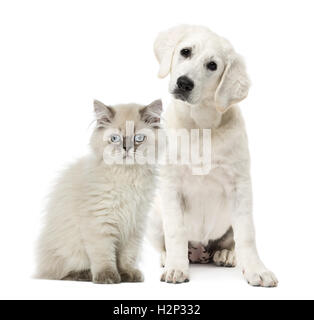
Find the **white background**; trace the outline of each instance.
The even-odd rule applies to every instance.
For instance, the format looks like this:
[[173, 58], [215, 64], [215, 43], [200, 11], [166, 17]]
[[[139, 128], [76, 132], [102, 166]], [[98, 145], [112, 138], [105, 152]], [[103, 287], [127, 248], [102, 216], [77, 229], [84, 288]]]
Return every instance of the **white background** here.
[[[242, 298], [257, 299], [314, 298], [313, 253], [314, 196], [313, 151], [314, 95], [313, 1], [272, 1], [223, 1], [180, 0], [154, 1], [91, 1], [58, 1], [19, 1], [12, 0], [0, 2], [0, 144], [1, 148], [0, 183], [1, 190], [0, 211], [0, 298], [117, 299], [217, 299]], [[157, 78], [158, 67], [152, 49], [156, 33], [180, 23], [203, 24], [229, 39], [246, 60], [253, 85], [248, 99], [241, 104], [246, 121], [250, 142], [255, 201], [255, 218], [259, 251], [264, 261], [278, 276], [281, 285], [275, 289], [252, 288], [248, 286], [237, 269], [232, 270], [206, 266], [191, 267], [191, 283], [177, 286], [159, 283], [160, 272], [158, 255], [146, 244], [141, 265], [147, 278], [144, 284], [124, 284], [112, 286], [97, 286], [93, 284], [31, 280], [34, 269], [34, 247], [40, 228], [40, 219], [51, 183], [59, 170], [85, 152], [91, 130], [88, 126], [93, 121], [92, 102], [94, 97], [108, 104], [124, 102], [148, 103], [159, 97], [167, 98], [167, 80], [162, 81]]]

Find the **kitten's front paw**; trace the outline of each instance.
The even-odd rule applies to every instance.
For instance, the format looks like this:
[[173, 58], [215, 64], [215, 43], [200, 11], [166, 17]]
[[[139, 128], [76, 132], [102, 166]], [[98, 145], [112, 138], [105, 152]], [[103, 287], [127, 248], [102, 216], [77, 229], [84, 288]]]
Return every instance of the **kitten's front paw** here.
[[87, 282], [92, 281], [92, 275], [90, 270], [82, 270], [84, 271], [75, 272], [71, 272], [65, 277], [61, 280], [70, 281], [78, 281]]
[[164, 273], [162, 274], [161, 281], [163, 282], [177, 284], [188, 282], [189, 282], [189, 277], [188, 272], [180, 271], [182, 270], [170, 269], [166, 269]]
[[129, 270], [124, 270], [120, 271], [121, 281], [124, 282], [144, 282], [144, 277], [141, 271], [137, 269], [127, 269]]
[[107, 268], [102, 271], [98, 273], [93, 276], [93, 283], [98, 284], [117, 284], [121, 282], [121, 278], [120, 275], [117, 270], [116, 270], [112, 268]]

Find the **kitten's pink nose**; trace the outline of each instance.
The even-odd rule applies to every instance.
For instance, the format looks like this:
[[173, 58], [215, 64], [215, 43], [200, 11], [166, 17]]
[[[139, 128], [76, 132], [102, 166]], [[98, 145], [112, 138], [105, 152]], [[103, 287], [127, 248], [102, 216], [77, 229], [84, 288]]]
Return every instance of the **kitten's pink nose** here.
[[127, 153], [133, 146], [132, 139], [128, 137], [123, 137], [123, 148]]

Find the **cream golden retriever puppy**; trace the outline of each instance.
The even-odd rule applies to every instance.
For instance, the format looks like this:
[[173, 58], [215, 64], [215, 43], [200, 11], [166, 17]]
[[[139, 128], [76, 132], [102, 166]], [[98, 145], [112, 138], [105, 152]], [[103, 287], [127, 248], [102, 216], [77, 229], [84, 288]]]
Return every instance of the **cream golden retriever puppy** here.
[[229, 267], [239, 264], [248, 283], [254, 286], [275, 287], [278, 282], [274, 274], [265, 267], [257, 252], [252, 214], [252, 196], [250, 172], [250, 159], [245, 125], [240, 110], [236, 104], [247, 97], [250, 84], [243, 61], [227, 40], [215, 34], [205, 27], [182, 25], [159, 34], [154, 47], [156, 56], [160, 65], [159, 77], [164, 78], [170, 73], [169, 92], [174, 97], [165, 114], [166, 129], [211, 129], [211, 171], [205, 175], [194, 175], [189, 165], [166, 165], [161, 168], [161, 181], [160, 192], [152, 218], [152, 230], [148, 233], [154, 245], [161, 251], [165, 268], [161, 280], [170, 283], [180, 283], [189, 281], [189, 261], [204, 263], [213, 261], [217, 265]]

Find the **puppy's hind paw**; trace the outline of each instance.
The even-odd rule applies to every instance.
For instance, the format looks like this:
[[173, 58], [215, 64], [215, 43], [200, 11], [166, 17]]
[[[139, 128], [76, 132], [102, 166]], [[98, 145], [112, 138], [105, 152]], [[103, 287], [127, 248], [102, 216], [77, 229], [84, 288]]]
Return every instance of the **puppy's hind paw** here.
[[234, 250], [230, 250], [224, 249], [225, 250], [217, 251], [215, 253], [213, 259], [214, 263], [218, 266], [227, 267], [231, 268], [236, 266], [236, 258]]

